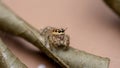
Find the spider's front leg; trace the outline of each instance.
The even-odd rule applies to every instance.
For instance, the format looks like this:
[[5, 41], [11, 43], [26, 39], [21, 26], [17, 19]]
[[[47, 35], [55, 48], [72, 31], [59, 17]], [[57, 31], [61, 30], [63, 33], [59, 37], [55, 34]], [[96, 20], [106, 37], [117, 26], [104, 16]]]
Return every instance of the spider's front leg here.
[[65, 35], [64, 42], [64, 50], [68, 50], [69, 48], [70, 41], [70, 37], [67, 35]]

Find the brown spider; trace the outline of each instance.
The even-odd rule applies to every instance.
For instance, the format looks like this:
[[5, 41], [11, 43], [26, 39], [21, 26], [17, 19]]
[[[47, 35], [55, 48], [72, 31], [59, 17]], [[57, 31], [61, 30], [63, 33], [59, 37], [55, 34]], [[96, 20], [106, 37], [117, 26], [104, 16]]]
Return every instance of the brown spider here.
[[41, 35], [45, 37], [45, 42], [46, 44], [45, 45], [52, 50], [54, 49], [52, 48], [58, 49], [62, 49], [67, 50], [69, 46], [70, 40], [69, 36], [65, 34], [65, 30], [67, 29], [59, 28], [51, 27], [47, 27], [43, 29], [40, 33]]

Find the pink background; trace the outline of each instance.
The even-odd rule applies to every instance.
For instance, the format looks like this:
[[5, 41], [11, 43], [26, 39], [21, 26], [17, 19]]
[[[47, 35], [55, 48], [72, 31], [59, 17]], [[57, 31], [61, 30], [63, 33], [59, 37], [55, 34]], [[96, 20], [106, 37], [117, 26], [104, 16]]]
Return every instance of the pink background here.
[[[104, 4], [102, 0], [4, 0], [3, 2], [8, 6], [17, 14], [25, 20], [30, 24], [38, 29], [48, 26], [52, 26], [68, 28], [66, 32], [68, 34], [71, 36], [71, 42], [70, 46], [71, 46], [78, 49], [83, 50], [90, 53], [104, 57], [109, 57], [111, 60], [110, 64], [110, 68], [120, 68], [120, 25], [120, 21], [118, 17]], [[9, 47], [15, 55], [19, 57], [21, 61], [25, 63], [29, 68], [37, 68], [39, 64], [44, 64], [48, 67], [46, 68], [52, 68], [56, 66], [41, 54], [40, 55], [39, 50], [23, 40], [15, 39], [10, 40], [12, 39], [9, 37], [8, 37], [4, 39], [5, 41], [9, 46]]]

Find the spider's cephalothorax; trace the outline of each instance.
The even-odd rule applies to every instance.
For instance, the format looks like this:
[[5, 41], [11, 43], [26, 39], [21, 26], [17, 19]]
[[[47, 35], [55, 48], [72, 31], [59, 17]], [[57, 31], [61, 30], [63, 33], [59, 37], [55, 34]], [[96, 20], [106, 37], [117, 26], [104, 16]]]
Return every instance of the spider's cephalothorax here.
[[43, 30], [41, 33], [41, 35], [45, 36], [46, 46], [48, 46], [52, 51], [53, 48], [58, 49], [66, 49], [64, 50], [68, 49], [70, 41], [69, 40], [69, 36], [65, 34], [65, 29], [61, 28], [49, 27], [47, 27], [44, 29]]

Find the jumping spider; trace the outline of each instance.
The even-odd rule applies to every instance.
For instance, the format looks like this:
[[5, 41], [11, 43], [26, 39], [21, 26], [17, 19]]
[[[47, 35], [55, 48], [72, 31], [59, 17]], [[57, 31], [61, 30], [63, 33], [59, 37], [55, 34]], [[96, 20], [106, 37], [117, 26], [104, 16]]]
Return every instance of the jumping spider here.
[[51, 27], [47, 27], [43, 29], [40, 33], [43, 37], [44, 35], [45, 41], [45, 43], [46, 47], [52, 50], [55, 48], [56, 49], [62, 49], [67, 50], [69, 46], [70, 40], [69, 36], [65, 34], [65, 30], [67, 29], [59, 28]]

